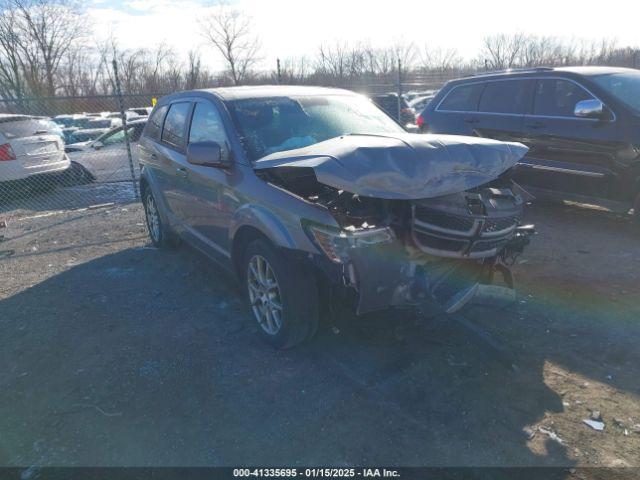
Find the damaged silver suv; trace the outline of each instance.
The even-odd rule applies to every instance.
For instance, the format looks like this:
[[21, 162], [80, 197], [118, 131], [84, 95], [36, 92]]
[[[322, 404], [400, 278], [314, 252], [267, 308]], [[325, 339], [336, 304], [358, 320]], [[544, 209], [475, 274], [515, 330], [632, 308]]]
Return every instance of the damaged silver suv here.
[[528, 150], [523, 145], [470, 137], [409, 134], [364, 96], [341, 90], [306, 87], [263, 86], [226, 88], [176, 93], [158, 101], [140, 139], [141, 189], [151, 241], [158, 247], [183, 239], [239, 275], [261, 334], [276, 347], [290, 347], [315, 334], [322, 305], [335, 301], [351, 302], [359, 314], [391, 306], [450, 312], [459, 309], [484, 286], [513, 289], [508, 261], [523, 250], [530, 228], [521, 226], [522, 200], [510, 178], [510, 169]]

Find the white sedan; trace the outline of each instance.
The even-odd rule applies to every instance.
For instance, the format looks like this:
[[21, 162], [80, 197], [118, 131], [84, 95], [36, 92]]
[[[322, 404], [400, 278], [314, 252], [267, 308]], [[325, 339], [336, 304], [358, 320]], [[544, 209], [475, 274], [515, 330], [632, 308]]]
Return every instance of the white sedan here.
[[64, 144], [59, 135], [50, 132], [40, 120], [26, 115], [1, 114], [0, 119], [0, 182], [23, 180], [35, 176], [61, 173], [69, 168], [70, 162], [64, 150]]

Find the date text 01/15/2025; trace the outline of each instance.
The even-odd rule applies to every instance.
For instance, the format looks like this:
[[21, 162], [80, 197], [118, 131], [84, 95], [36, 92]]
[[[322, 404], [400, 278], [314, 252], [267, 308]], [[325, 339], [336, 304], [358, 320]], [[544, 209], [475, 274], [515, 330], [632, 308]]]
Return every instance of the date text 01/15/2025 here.
[[291, 468], [238, 468], [233, 470], [233, 477], [268, 477], [293, 478], [297, 477], [310, 478], [353, 478], [357, 477], [372, 478], [399, 478], [400, 474], [397, 470], [382, 468], [307, 468], [303, 469]]

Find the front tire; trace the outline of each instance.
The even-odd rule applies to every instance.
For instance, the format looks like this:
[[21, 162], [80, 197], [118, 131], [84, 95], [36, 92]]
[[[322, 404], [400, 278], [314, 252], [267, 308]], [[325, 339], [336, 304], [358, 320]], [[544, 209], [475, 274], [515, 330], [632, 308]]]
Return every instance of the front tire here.
[[251, 312], [258, 325], [259, 332], [264, 339], [273, 346], [280, 349], [290, 348], [313, 336], [317, 328], [319, 315], [318, 286], [311, 269], [298, 260], [287, 259], [266, 240], [257, 240], [249, 244], [244, 254], [243, 268], [245, 288]]

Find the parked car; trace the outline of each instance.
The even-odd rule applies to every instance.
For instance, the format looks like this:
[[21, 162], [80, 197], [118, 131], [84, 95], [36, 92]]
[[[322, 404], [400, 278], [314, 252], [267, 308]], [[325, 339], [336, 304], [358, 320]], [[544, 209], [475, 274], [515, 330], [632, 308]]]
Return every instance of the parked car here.
[[126, 111], [131, 112], [132, 112], [140, 116], [148, 116], [152, 110], [153, 107], [136, 107], [134, 108], [130, 108]]
[[119, 126], [122, 124], [122, 119], [114, 117], [110, 118], [108, 117], [106, 118], [100, 118], [90, 119], [86, 124], [84, 128], [90, 129], [103, 128], [107, 129]]
[[120, 147], [124, 149], [125, 141], [125, 130], [129, 137], [129, 141], [133, 143], [138, 141], [147, 119], [137, 119], [127, 123], [126, 130], [121, 125], [108, 130], [98, 129], [96, 131], [97, 135], [92, 135], [92, 138], [86, 140], [68, 144], [66, 147], [66, 152], [92, 151], [104, 149], [106, 147]]
[[[146, 119], [132, 121], [126, 125], [126, 129], [121, 126], [111, 129], [92, 141], [69, 145], [66, 148], [69, 158], [74, 162], [81, 166], [92, 175], [93, 179], [103, 182], [109, 181], [111, 182], [131, 179], [131, 166], [137, 175], [138, 165], [138, 142], [143, 129], [146, 123]], [[130, 163], [124, 135], [128, 136], [133, 165]]]
[[418, 122], [422, 131], [478, 136], [523, 143], [531, 149], [517, 166], [514, 179], [537, 197], [579, 201], [603, 206], [613, 210], [627, 212], [633, 206], [636, 217], [640, 217], [640, 70], [605, 67], [568, 67], [564, 68], [542, 68], [494, 73], [456, 80], [448, 83], [419, 117]]
[[314, 334], [321, 306], [337, 299], [354, 304], [358, 314], [392, 306], [432, 308], [440, 312], [455, 312], [501, 272], [510, 288], [512, 284], [506, 260], [523, 249], [528, 228], [519, 227], [522, 199], [512, 191], [507, 172], [526, 153], [524, 145], [475, 138], [410, 134], [361, 95], [342, 90], [308, 87], [265, 86], [225, 88], [177, 93], [158, 100], [140, 139], [141, 190], [151, 242], [161, 248], [181, 237], [236, 274], [244, 285], [251, 311], [264, 338], [279, 348], [295, 345]]
[[24, 115], [0, 114], [0, 182], [19, 181], [34, 177], [44, 178], [45, 175], [51, 176], [63, 172], [69, 168], [70, 163], [64, 151], [63, 141], [56, 134], [43, 130], [43, 126], [40, 120]]
[[86, 128], [87, 122], [93, 118], [89, 117], [83, 114], [74, 114], [72, 115], [59, 115], [54, 117], [53, 121], [63, 127], [63, 129], [76, 128]]
[[71, 146], [90, 142], [94, 140], [110, 130], [107, 128], [99, 128], [77, 129], [75, 128], [69, 131], [65, 131], [65, 142], [67, 146], [67, 150]]
[[405, 99], [409, 102], [419, 97], [422, 97], [427, 96], [432, 97], [436, 95], [437, 91], [438, 90], [425, 90], [417, 91], [415, 90], [409, 91], [404, 94], [403, 95]]
[[404, 98], [400, 96], [400, 117], [398, 120], [398, 97], [397, 93], [387, 93], [389, 94], [374, 95], [370, 97], [384, 112], [394, 119], [397, 119], [400, 124], [404, 126], [408, 124], [415, 124], [416, 116], [416, 112], [412, 109]]
[[431, 100], [434, 98], [434, 94], [429, 96], [422, 96], [416, 97], [408, 102], [409, 106], [415, 111], [413, 112], [419, 113], [423, 111]]
[[51, 118], [47, 117], [37, 116], [30, 117], [39, 124], [38, 131], [44, 132], [56, 135], [64, 141], [63, 129], [58, 123], [54, 122]]

